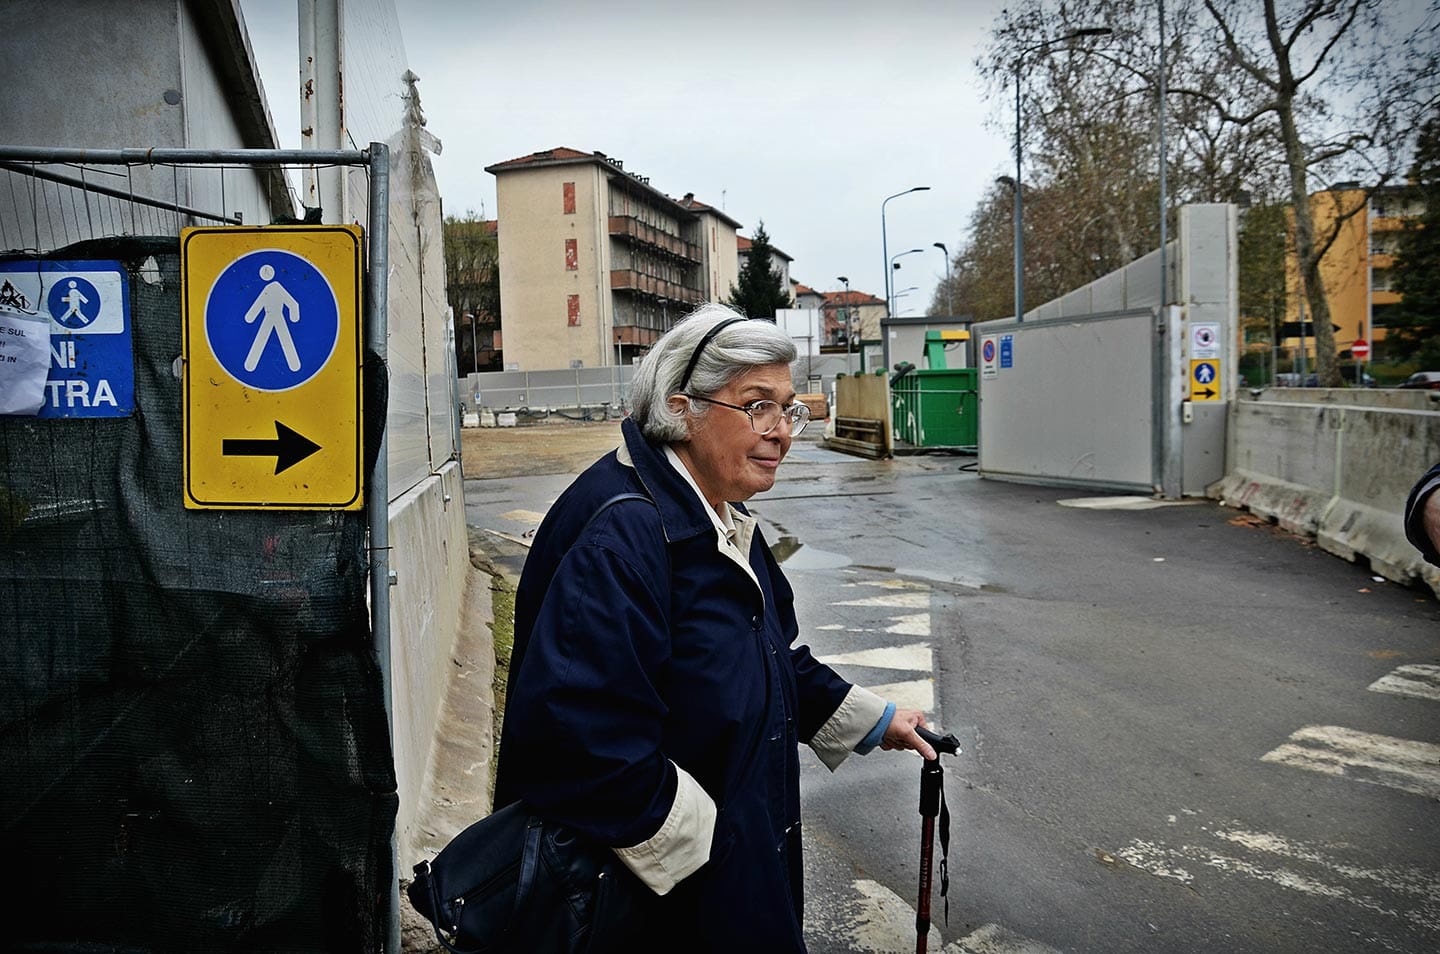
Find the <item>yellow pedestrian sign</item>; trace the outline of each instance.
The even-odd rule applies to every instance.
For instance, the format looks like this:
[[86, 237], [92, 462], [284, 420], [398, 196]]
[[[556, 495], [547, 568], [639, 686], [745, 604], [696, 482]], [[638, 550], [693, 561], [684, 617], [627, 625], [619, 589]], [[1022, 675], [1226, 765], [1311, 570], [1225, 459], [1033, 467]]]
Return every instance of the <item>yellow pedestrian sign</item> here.
[[181, 231], [184, 423], [184, 504], [191, 509], [306, 509], [357, 510], [363, 506], [361, 364], [361, 229], [356, 226], [193, 227]]
[[1190, 400], [1195, 401], [1218, 401], [1222, 399], [1220, 368], [1220, 362], [1218, 358], [1191, 359], [1190, 390]]

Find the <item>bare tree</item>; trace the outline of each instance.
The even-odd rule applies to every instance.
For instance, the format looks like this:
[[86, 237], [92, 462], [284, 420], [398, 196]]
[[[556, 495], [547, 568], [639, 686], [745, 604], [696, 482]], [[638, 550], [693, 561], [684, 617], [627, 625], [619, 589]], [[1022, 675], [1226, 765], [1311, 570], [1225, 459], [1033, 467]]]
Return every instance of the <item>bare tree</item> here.
[[1195, 88], [1176, 91], [1208, 105], [1225, 125], [1266, 130], [1283, 156], [1294, 226], [1294, 250], [1303, 294], [1315, 323], [1318, 375], [1323, 386], [1340, 386], [1329, 300], [1321, 278], [1320, 261], [1349, 218], [1364, 209], [1364, 201], [1341, 208], [1337, 193], [1329, 197], [1337, 206], [1317, 218], [1311, 197], [1312, 185], [1329, 185], [1339, 178], [1357, 176], [1372, 190], [1394, 177], [1408, 149], [1417, 109], [1433, 94], [1436, 75], [1434, 2], [1430, 22], [1410, 33], [1396, 20], [1415, 15], [1411, 8], [1378, 0], [1262, 0], [1258, 14], [1247, 0], [1202, 0], [1215, 33], [1204, 55], [1217, 73], [1224, 68], [1246, 77], [1238, 95]]
[[[1310, 189], [1354, 177], [1376, 188], [1392, 177], [1407, 154], [1416, 112], [1435, 97], [1438, 3], [1430, 0], [1426, 9], [1378, 0], [1189, 0], [1170, 0], [1165, 33], [1168, 207], [1195, 201], [1231, 201], [1242, 189], [1260, 201], [1283, 199], [1294, 209], [1294, 248], [1303, 290], [1316, 325], [1321, 382], [1339, 383], [1328, 301], [1318, 273], [1320, 259], [1361, 203], [1314, 216]], [[1054, 259], [1056, 271], [1072, 286], [1093, 278], [1093, 271], [1158, 245], [1158, 25], [1155, 7], [1122, 0], [1070, 0], [1062, 4], [1041, 3], [1000, 16], [980, 67], [988, 78], [990, 94], [1007, 107], [1018, 82], [1021, 87], [1026, 150], [1037, 185], [1027, 189], [1027, 246]], [[1050, 204], [1056, 220], [1046, 225], [1044, 194], [1053, 187], [1069, 197]], [[1071, 38], [1088, 27], [1111, 31], [1101, 44]], [[1069, 249], [1042, 245], [1046, 230], [1071, 237]]]
[[483, 357], [494, 360], [493, 337], [500, 324], [500, 291], [498, 265], [498, 241], [494, 222], [469, 212], [462, 218], [448, 217], [443, 225], [447, 300], [456, 319], [458, 368], [462, 372], [480, 369]]
[[943, 279], [932, 298], [929, 315], [950, 315], [952, 301], [954, 313], [971, 315], [981, 321], [1007, 317], [1013, 310], [1011, 275], [1011, 194], [1008, 186], [995, 182], [970, 216], [965, 240], [954, 252], [948, 286]]

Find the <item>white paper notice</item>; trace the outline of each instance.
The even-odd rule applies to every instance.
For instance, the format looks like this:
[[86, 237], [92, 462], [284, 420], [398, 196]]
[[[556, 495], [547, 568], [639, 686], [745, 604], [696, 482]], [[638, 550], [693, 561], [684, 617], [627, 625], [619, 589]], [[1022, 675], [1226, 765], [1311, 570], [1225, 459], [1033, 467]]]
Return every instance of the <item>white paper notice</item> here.
[[50, 362], [50, 322], [47, 317], [33, 317], [0, 308], [0, 415], [36, 415], [44, 402]]

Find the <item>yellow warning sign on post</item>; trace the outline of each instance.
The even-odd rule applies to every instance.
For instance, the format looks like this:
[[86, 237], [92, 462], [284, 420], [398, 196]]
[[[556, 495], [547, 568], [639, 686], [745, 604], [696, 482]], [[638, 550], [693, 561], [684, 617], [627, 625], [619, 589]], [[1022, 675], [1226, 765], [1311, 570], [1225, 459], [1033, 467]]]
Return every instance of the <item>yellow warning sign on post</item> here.
[[1220, 360], [1215, 358], [1191, 359], [1190, 383], [1190, 401], [1217, 401], [1222, 400]]
[[356, 225], [188, 228], [181, 232], [183, 339], [184, 504], [191, 509], [304, 509], [357, 510], [363, 506], [361, 263], [362, 230]]

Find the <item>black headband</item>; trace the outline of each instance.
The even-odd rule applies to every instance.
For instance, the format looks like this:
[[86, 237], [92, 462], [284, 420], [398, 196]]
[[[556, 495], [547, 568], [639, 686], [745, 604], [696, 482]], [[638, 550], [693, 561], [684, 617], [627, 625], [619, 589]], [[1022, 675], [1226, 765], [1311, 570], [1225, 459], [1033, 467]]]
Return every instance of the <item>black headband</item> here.
[[730, 325], [747, 319], [739, 317], [735, 317], [717, 323], [702, 337], [693, 352], [683, 374], [677, 393], [684, 393], [697, 363], [706, 345], [722, 330]]

